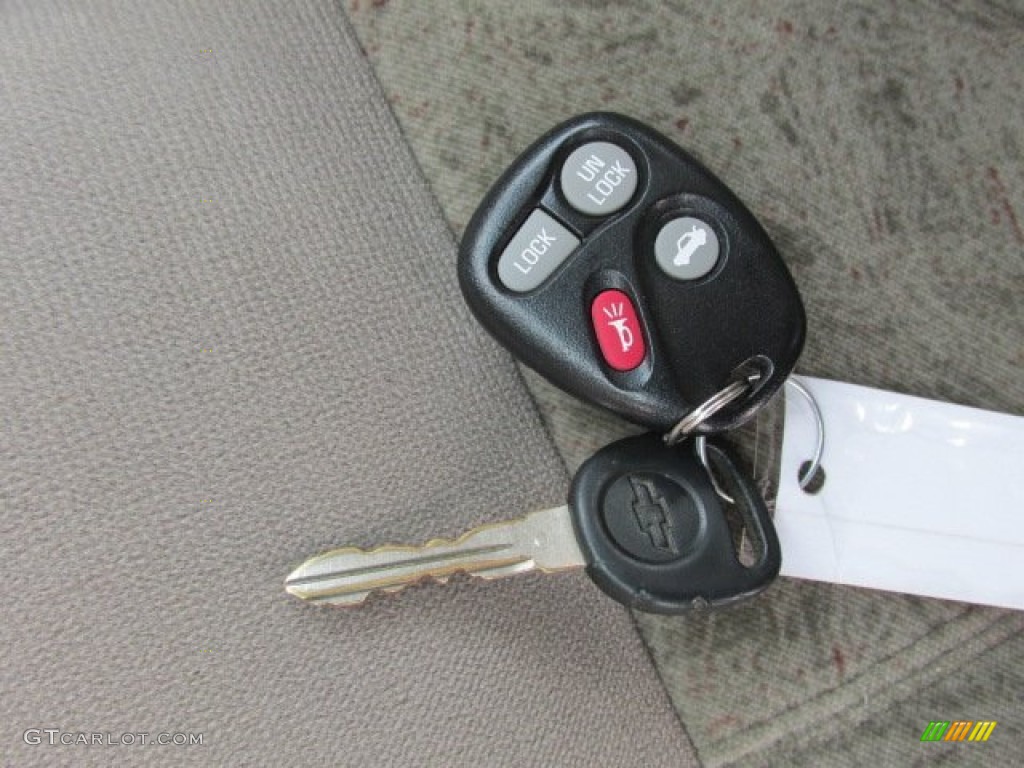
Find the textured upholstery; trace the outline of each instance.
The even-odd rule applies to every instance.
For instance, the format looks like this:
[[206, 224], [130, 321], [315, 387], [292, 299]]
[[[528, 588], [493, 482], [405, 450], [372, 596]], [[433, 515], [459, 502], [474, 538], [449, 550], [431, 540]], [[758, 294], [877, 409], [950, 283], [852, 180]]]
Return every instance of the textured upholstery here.
[[[595, 109], [616, 109], [651, 124], [699, 156], [739, 194], [767, 228], [793, 272], [808, 305], [808, 343], [797, 371], [979, 407], [1024, 414], [1024, 169], [1020, 119], [1024, 111], [1024, 16], [1020, 2], [969, 0], [838, 4], [804, 0], [765, 3], [646, 0], [573, 2], [460, 0], [368, 2], [344, 4], [405, 133], [452, 226], [458, 233], [494, 178], [542, 131], [573, 114]], [[664, 680], [702, 762], [708, 765], [909, 765], [932, 760], [1020, 764], [1024, 739], [1024, 614], [836, 586], [782, 580], [764, 596], [741, 607], [703, 617], [637, 617]], [[580, 405], [529, 373], [527, 379], [570, 469], [627, 428], [602, 412]], [[1000, 721], [983, 754], [964, 745], [919, 744], [926, 723], [933, 719], [992, 718]], [[769, 418], [760, 429], [758, 473], [768, 487], [772, 476]]]
[[[433, 765], [687, 765], [693, 754], [627, 611], [608, 600], [581, 574], [423, 588], [352, 611], [315, 609], [286, 596], [282, 579], [302, 559], [334, 545], [418, 541], [563, 500], [568, 477], [511, 362], [471, 319], [455, 287], [454, 243], [338, 5], [322, 2], [26, 2], [0, 4], [0, 424], [0, 591], [0, 761], [5, 765]], [[31, 728], [73, 734], [203, 734], [202, 746], [51, 746], [24, 742]]]

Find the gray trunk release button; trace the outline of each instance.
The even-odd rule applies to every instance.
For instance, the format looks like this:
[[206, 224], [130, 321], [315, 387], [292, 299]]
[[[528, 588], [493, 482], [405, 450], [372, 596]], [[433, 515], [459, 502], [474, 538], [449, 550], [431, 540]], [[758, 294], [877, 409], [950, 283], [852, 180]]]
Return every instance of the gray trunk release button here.
[[656, 237], [655, 254], [658, 265], [668, 276], [680, 280], [695, 280], [709, 273], [715, 266], [719, 258], [720, 246], [718, 238], [714, 230], [706, 221], [690, 216], [685, 216], [667, 222]]
[[522, 293], [530, 291], [542, 284], [579, 244], [580, 240], [561, 224], [541, 209], [535, 209], [503, 251], [498, 262], [498, 276], [503, 285], [511, 291]]
[[632, 198], [637, 187], [637, 167], [630, 154], [617, 145], [607, 142], [590, 142], [578, 148], [569, 155], [562, 168], [560, 177], [562, 192], [567, 202], [575, 209], [585, 214], [599, 216], [611, 214], [623, 208]]

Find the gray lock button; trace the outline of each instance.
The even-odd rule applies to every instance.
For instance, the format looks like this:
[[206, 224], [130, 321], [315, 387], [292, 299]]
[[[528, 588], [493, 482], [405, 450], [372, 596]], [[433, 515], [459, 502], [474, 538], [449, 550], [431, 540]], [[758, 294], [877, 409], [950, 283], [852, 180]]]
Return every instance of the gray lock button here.
[[690, 216], [669, 220], [658, 233], [655, 243], [655, 257], [660, 268], [670, 277], [681, 280], [695, 280], [708, 274], [715, 266], [719, 258], [720, 244], [713, 228], [703, 220]]
[[607, 142], [590, 142], [578, 148], [569, 155], [562, 168], [560, 179], [562, 192], [566, 200], [574, 209], [589, 215], [608, 215], [621, 209], [632, 199], [637, 187], [637, 167], [629, 153], [617, 145]]
[[514, 292], [527, 292], [541, 285], [570, 254], [581, 241], [549, 214], [538, 208], [533, 211], [503, 251], [498, 262], [498, 276], [504, 286]]

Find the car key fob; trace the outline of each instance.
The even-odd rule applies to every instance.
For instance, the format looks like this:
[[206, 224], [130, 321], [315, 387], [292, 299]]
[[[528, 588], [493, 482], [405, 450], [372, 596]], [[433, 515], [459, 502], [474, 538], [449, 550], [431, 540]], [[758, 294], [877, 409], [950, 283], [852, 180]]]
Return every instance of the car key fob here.
[[581, 115], [553, 129], [524, 152], [491, 189], [469, 223], [460, 248], [458, 271], [462, 293], [478, 320], [517, 357], [564, 390], [650, 428], [665, 431], [729, 386], [745, 380], [745, 390], [724, 408], [712, 409], [690, 431], [708, 434], [731, 430], [748, 419], [779, 389], [796, 364], [805, 337], [805, 313], [795, 282], [765, 231], [739, 199], [703, 165], [665, 137], [635, 120], [609, 112]]

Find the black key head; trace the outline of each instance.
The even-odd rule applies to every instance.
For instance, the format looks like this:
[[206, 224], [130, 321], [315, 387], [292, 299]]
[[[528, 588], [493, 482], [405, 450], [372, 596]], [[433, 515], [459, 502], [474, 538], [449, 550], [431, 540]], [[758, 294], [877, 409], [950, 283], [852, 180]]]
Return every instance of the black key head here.
[[705, 467], [700, 464], [691, 446], [667, 448], [658, 435], [648, 434], [621, 440], [606, 447], [585, 462], [575, 476], [569, 498], [573, 525], [591, 577], [610, 597], [639, 610], [660, 613], [683, 613], [697, 606], [726, 604], [757, 594], [770, 584], [781, 568], [780, 545], [769, 512], [754, 483], [741, 471], [723, 449], [707, 444], [709, 466], [736, 504], [727, 506], [718, 495]]

